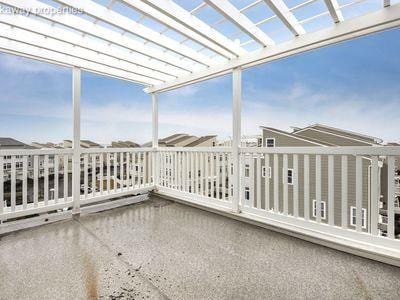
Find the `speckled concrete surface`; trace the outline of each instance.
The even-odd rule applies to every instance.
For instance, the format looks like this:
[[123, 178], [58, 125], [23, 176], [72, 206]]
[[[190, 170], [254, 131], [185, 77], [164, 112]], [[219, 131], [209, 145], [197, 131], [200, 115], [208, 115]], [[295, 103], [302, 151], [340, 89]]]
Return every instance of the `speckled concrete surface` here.
[[88, 216], [79, 219], [44, 226], [11, 234], [0, 238], [0, 299], [221, 299], [400, 299], [400, 269], [330, 249], [197, 209], [153, 197], [150, 201]]

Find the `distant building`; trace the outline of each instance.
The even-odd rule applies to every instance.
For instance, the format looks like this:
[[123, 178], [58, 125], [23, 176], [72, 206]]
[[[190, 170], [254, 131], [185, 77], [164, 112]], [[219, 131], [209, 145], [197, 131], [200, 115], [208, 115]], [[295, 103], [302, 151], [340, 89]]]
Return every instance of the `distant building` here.
[[[89, 140], [81, 140], [80, 143], [81, 148], [104, 148], [103, 146], [99, 144]], [[72, 144], [73, 144], [71, 140], [64, 140], [63, 143], [63, 148], [72, 148]]]
[[130, 141], [113, 141], [111, 144], [110, 148], [137, 148], [141, 147], [140, 145], [134, 142]]
[[[183, 133], [178, 133], [180, 134], [175, 134], [158, 140], [158, 147], [216, 147], [216, 135], [210, 135], [206, 136], [198, 137]], [[143, 143], [142, 147], [152, 147], [152, 142], [148, 142], [144, 144]]]
[[[261, 147], [262, 145], [262, 136], [260, 135], [251, 135], [247, 136], [242, 136], [241, 139], [241, 147]], [[221, 147], [232, 147], [232, 140], [231, 138], [226, 140], [217, 142], [219, 143], [216, 144]]]

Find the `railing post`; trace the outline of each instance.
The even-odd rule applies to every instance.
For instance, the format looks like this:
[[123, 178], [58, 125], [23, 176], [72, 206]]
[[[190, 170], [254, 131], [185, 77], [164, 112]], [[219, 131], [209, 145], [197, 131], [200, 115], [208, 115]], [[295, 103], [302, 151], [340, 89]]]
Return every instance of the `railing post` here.
[[152, 157], [153, 157], [153, 164], [152, 162], [153, 170], [153, 183], [156, 187], [159, 183], [159, 171], [160, 166], [159, 163], [158, 142], [158, 100], [156, 92], [151, 94], [152, 100], [152, 145], [154, 153]]
[[240, 212], [239, 204], [240, 198], [240, 153], [241, 131], [241, 68], [235, 68], [232, 73], [233, 95], [233, 112], [232, 125], [233, 131], [232, 148], [232, 152], [233, 160], [232, 158], [233, 168], [233, 181], [232, 179], [233, 187], [232, 210], [235, 214]]
[[80, 158], [81, 154], [80, 145], [80, 108], [81, 86], [81, 70], [78, 68], [73, 68], [72, 72], [72, 76], [73, 106], [73, 142], [72, 146], [73, 150], [73, 155], [72, 162], [73, 160], [72, 171], [72, 191], [73, 207], [72, 214], [80, 214]]

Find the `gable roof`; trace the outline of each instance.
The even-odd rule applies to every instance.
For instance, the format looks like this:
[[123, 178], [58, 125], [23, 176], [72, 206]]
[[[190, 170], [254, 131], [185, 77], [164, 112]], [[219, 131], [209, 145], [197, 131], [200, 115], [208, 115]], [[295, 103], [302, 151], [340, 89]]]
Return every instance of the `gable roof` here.
[[206, 141], [212, 139], [216, 137], [216, 135], [210, 135], [201, 137], [200, 138], [185, 146], [186, 147], [194, 147], [201, 144]]
[[262, 126], [258, 126], [263, 130], [269, 130], [283, 135], [288, 136], [295, 139], [304, 141], [315, 144], [315, 145], [320, 146], [336, 146], [332, 144], [331, 144], [321, 141], [306, 137], [301, 136], [296, 136], [295, 134], [278, 129], [270, 127]]
[[329, 134], [338, 135], [345, 138], [357, 140], [357, 141], [372, 144], [379, 144], [383, 142], [384, 141], [380, 138], [375, 137], [348, 130], [343, 129], [330, 126], [318, 123], [316, 123], [309, 126], [302, 128], [296, 128], [293, 133], [297, 134], [310, 129], [322, 131]]
[[31, 146], [12, 138], [6, 137], [0, 137], [0, 149], [33, 149], [35, 148]]

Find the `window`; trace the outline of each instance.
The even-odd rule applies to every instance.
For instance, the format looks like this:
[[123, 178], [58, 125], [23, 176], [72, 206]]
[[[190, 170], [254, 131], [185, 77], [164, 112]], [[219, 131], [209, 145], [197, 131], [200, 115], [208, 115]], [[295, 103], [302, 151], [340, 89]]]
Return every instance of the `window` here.
[[293, 169], [288, 169], [287, 182], [289, 185], [293, 185]]
[[262, 139], [261, 138], [257, 138], [257, 147], [262, 147]]
[[246, 164], [245, 167], [245, 177], [250, 177], [250, 168], [249, 164]]
[[[264, 165], [262, 168], [262, 177], [266, 178], [265, 177], [266, 175], [266, 168]], [[268, 167], [268, 178], [269, 178], [273, 177], [270, 175], [272, 175], [272, 171], [271, 167]]]
[[275, 138], [267, 138], [266, 141], [266, 147], [275, 147]]
[[245, 187], [245, 199], [248, 200], [250, 199], [250, 188], [249, 187]]
[[[326, 219], [326, 203], [325, 201], [321, 201], [321, 219]], [[315, 200], [313, 200], [313, 217], [316, 217], [317, 215], [317, 201]]]
[[[356, 207], [351, 206], [350, 209], [350, 222], [351, 226], [356, 226], [356, 218], [357, 220], [356, 211]], [[362, 228], [366, 228], [366, 213], [367, 213], [366, 209], [362, 208]]]

